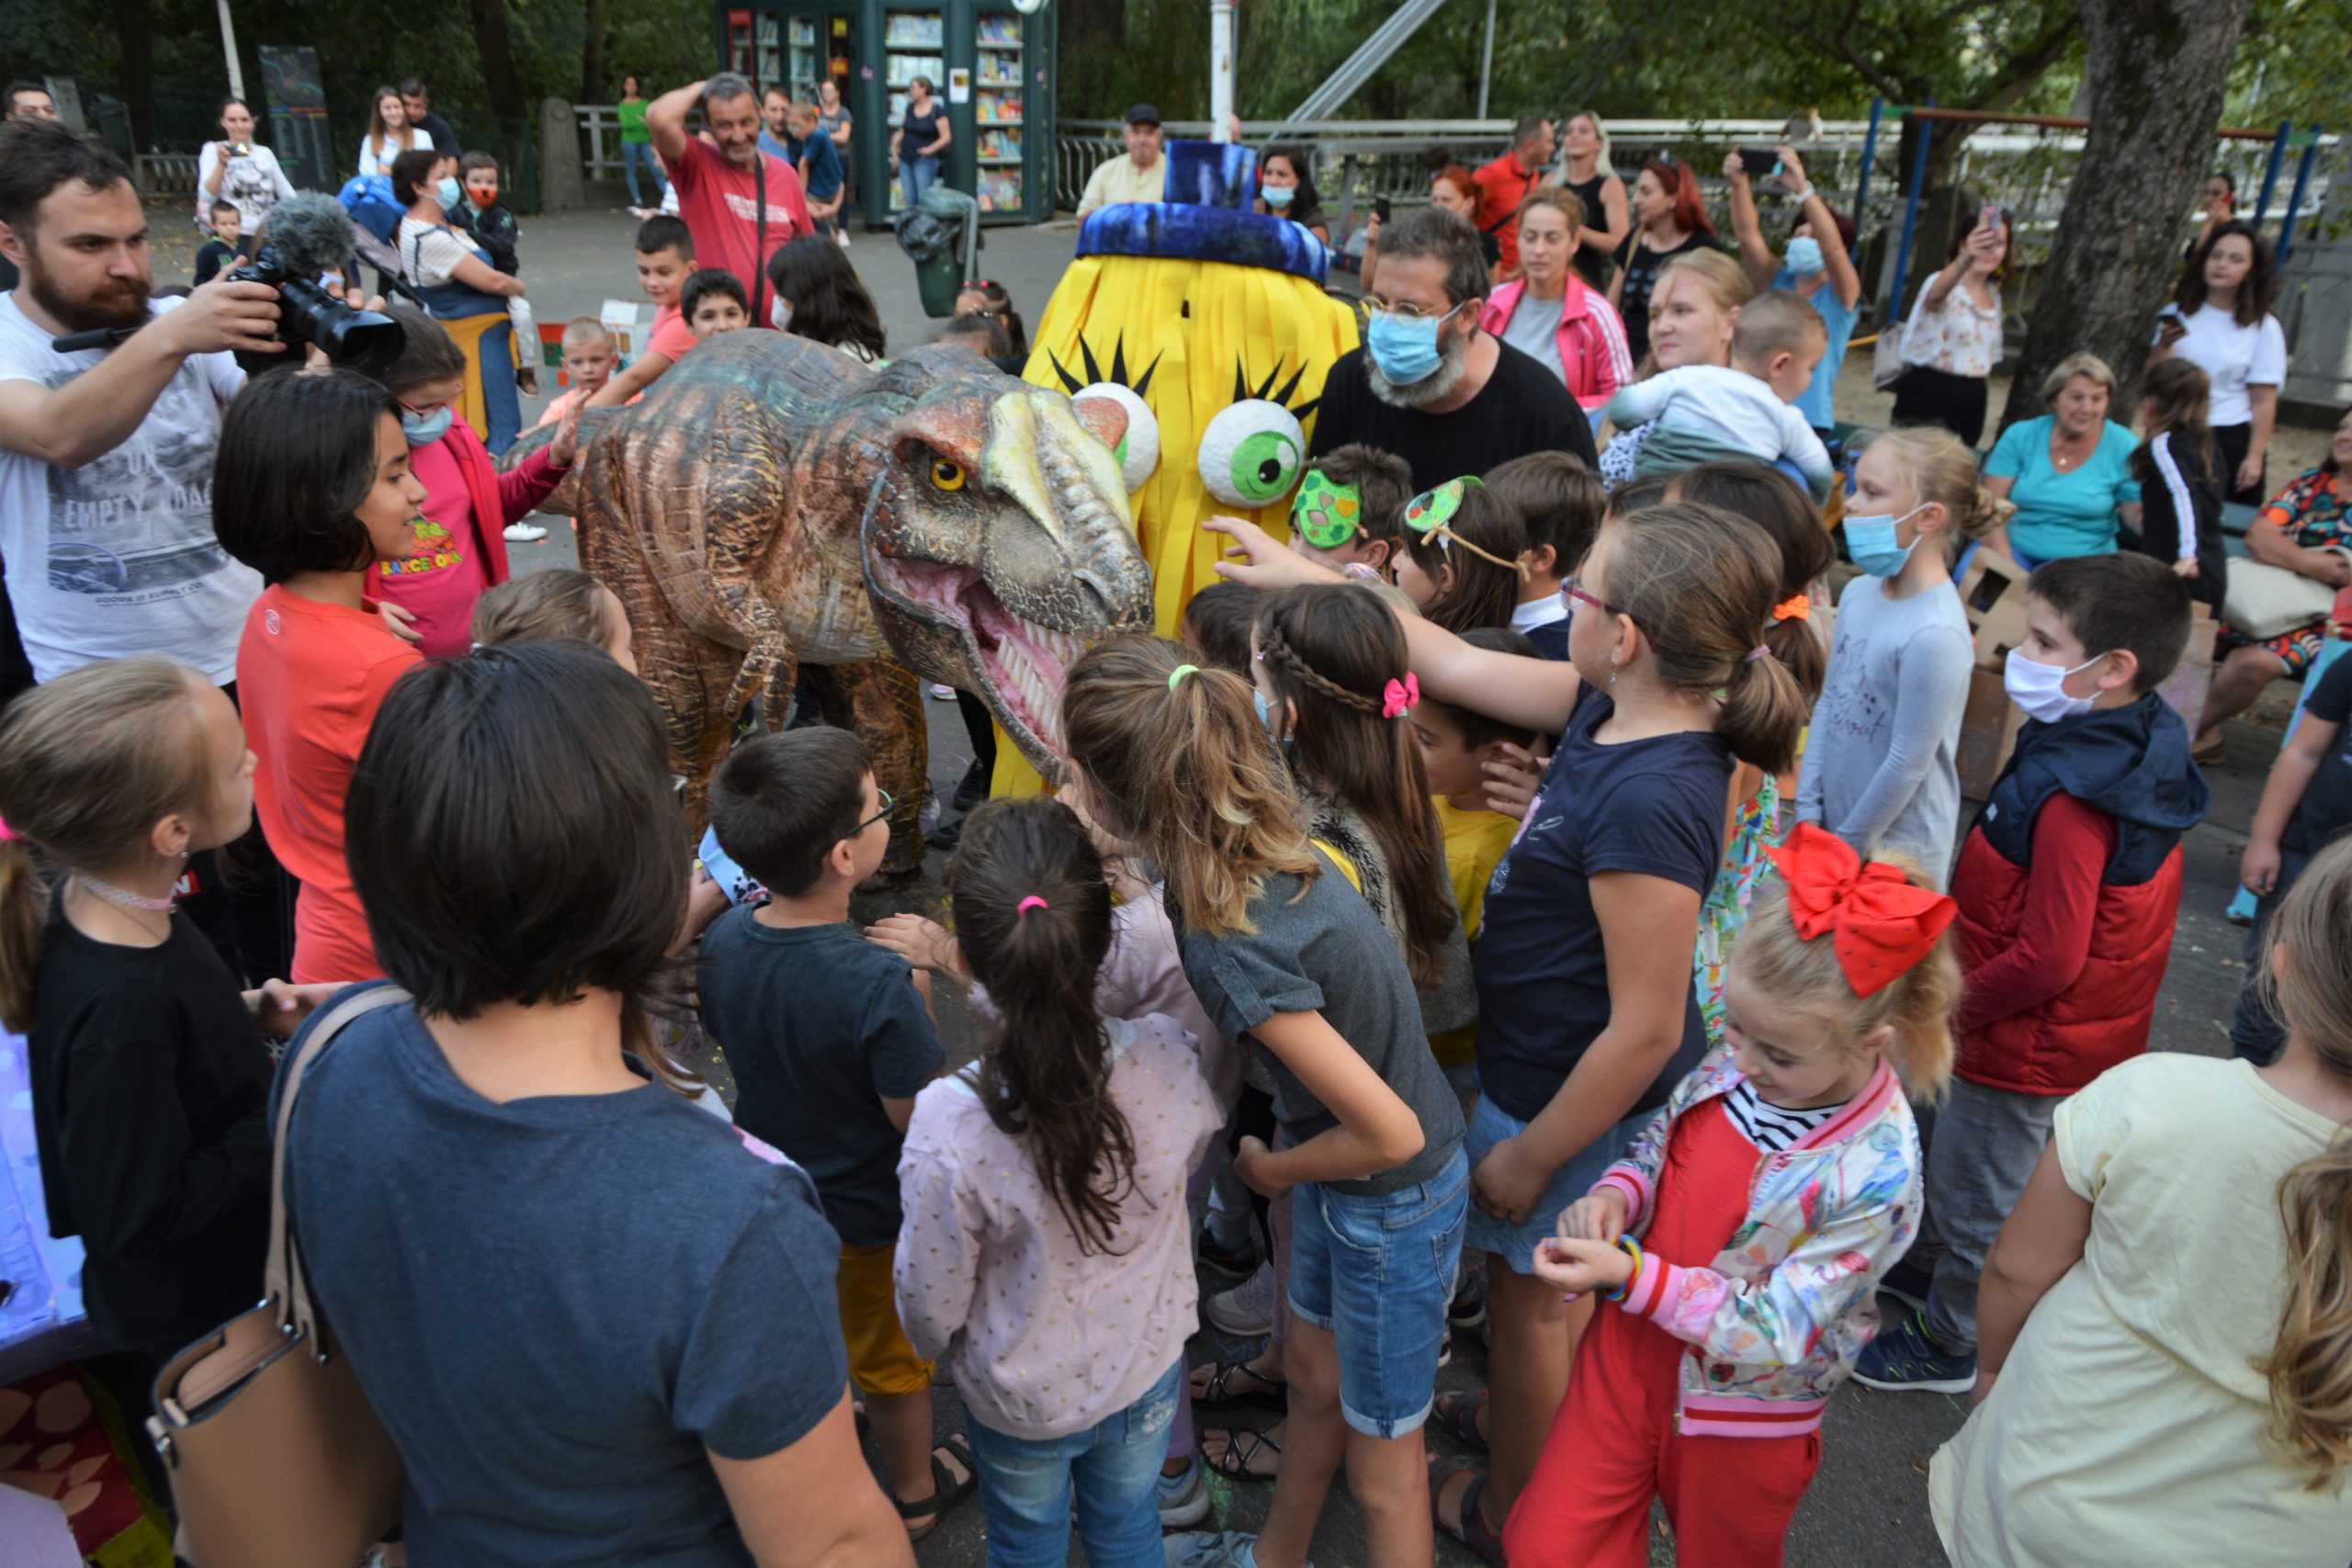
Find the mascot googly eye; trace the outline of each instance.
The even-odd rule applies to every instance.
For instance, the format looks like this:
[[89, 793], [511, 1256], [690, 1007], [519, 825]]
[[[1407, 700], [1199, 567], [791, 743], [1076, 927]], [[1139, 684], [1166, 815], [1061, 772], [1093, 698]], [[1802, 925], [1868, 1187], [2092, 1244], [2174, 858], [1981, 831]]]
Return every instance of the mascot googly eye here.
[[1276, 502], [1292, 490], [1304, 466], [1307, 442], [1299, 421], [1290, 411], [1270, 400], [1253, 399], [1231, 405], [1214, 416], [1204, 432], [1197, 453], [1197, 468], [1204, 485], [1212, 495], [1229, 505], [1251, 510]]
[[1158, 418], [1143, 397], [1136, 389], [1118, 382], [1106, 380], [1087, 386], [1072, 395], [1073, 404], [1102, 397], [1114, 402], [1127, 414], [1127, 432], [1112, 449], [1121, 469], [1123, 479], [1130, 492], [1140, 488], [1158, 466], [1160, 455], [1160, 434]]

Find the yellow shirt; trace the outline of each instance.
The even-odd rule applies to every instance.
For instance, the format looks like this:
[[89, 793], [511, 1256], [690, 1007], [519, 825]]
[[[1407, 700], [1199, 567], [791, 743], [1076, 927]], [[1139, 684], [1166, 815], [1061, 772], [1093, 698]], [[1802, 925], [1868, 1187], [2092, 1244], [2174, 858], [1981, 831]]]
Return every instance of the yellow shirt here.
[[[1449, 875], [1466, 941], [1475, 944], [1479, 934], [1485, 891], [1493, 874], [1511, 841], [1519, 824], [1508, 815], [1481, 809], [1466, 811], [1454, 807], [1442, 796], [1431, 797], [1442, 835]], [[1431, 1035], [1432, 1053], [1440, 1063], [1448, 1065], [1474, 1060], [1476, 1027], [1474, 1022], [1460, 1029], [1442, 1032]]]
[[1100, 164], [1088, 180], [1076, 212], [1081, 218], [1102, 206], [1129, 203], [1163, 201], [1168, 161], [1163, 153], [1148, 170], [1137, 170], [1130, 154], [1121, 153]]

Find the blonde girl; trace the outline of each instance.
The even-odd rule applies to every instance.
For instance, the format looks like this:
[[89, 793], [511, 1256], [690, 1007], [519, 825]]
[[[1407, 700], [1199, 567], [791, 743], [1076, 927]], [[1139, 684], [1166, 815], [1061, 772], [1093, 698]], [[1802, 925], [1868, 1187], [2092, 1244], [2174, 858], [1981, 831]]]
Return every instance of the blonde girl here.
[[1860, 458], [1843, 523], [1849, 555], [1861, 571], [1840, 594], [1827, 677], [1814, 719], [1798, 784], [1797, 818], [1817, 823], [1862, 849], [1890, 848], [1917, 859], [1942, 886], [1951, 864], [1960, 810], [1956, 752], [1974, 655], [1971, 630], [1951, 575], [1951, 558], [1957, 541], [1980, 539], [2000, 526], [2013, 509], [1982, 487], [1974, 454], [1948, 431], [1918, 425], [1874, 438]]
[[2274, 917], [2267, 972], [2289, 1041], [2273, 1065], [2154, 1052], [2113, 1068], [2058, 1108], [2048, 1148], [1988, 1258], [1980, 1296], [1976, 1411], [1930, 1466], [1930, 1502], [1940, 1540], [1958, 1568], [2044, 1568], [2084, 1562], [2259, 1561], [2283, 1568], [2336, 1568], [2352, 1533], [2352, 984], [2342, 956], [2352, 948], [2352, 842], [2338, 841], [2315, 859]]
[[1726, 989], [1726, 1041], [1681, 1083], [1627, 1154], [1561, 1217], [1536, 1266], [1546, 1285], [1606, 1302], [1579, 1344], [1570, 1388], [1504, 1538], [1513, 1568], [1639, 1568], [1647, 1562], [1651, 1498], [1662, 1495], [1684, 1568], [1778, 1568], [1789, 1523], [1820, 1461], [1819, 1427], [1830, 1396], [1877, 1329], [1875, 1282], [1909, 1248], [1922, 1208], [1921, 1148], [1905, 1092], [1930, 1099], [1948, 1078], [1954, 1048], [1949, 1022], [1960, 971], [1947, 931], [1956, 909], [1907, 860], [1871, 860], [1809, 824], [1770, 854], [1784, 880], [1761, 896], [1735, 948]]
[[1316, 848], [1246, 681], [1219, 670], [1195, 668], [1178, 644], [1140, 637], [1099, 644], [1072, 666], [1062, 696], [1069, 764], [1099, 824], [1159, 863], [1186, 975], [1212, 1022], [1271, 1072], [1283, 1149], [1246, 1136], [1236, 1152], [1237, 1174], [1268, 1199], [1294, 1195], [1288, 1441], [1263, 1532], [1174, 1538], [1169, 1562], [1301, 1568], [1330, 1484], [1344, 1459], [1374, 1564], [1428, 1562], [1432, 1552], [1421, 1428], [1429, 1411], [1467, 1196], [1459, 1107], [1430, 1052], [1411, 974], [1396, 943], [1340, 868]]

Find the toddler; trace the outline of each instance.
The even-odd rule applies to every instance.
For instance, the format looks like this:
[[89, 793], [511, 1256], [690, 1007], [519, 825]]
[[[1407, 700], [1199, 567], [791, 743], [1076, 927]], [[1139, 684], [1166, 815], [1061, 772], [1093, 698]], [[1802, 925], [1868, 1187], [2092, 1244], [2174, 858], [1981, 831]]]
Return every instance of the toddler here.
[[1826, 348], [1826, 334], [1819, 314], [1808, 302], [1782, 289], [1758, 296], [1741, 309], [1734, 331], [1730, 366], [1689, 365], [1659, 373], [1613, 394], [1605, 416], [1622, 429], [1656, 421], [1634, 468], [1636, 476], [1668, 473], [1718, 457], [1741, 457], [1790, 467], [1820, 502], [1827, 497], [1833, 471], [1826, 447], [1792, 400], [1804, 390]]

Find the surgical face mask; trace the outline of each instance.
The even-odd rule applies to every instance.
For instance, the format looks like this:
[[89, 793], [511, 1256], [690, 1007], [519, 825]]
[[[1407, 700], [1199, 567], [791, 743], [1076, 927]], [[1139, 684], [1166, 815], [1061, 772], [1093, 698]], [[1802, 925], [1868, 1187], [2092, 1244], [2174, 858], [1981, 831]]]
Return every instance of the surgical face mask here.
[[1418, 383], [1437, 371], [1443, 361], [1438, 346], [1438, 333], [1444, 316], [1409, 318], [1378, 310], [1371, 315], [1366, 333], [1366, 347], [1374, 366], [1387, 381], [1400, 387]]
[[2003, 683], [2009, 697], [2028, 717], [2050, 724], [2090, 711], [2095, 698], [2072, 696], [2062, 688], [2064, 679], [2098, 662], [2104, 653], [2069, 670], [2028, 660], [2022, 649], [2012, 649], [2007, 657]]
[[794, 309], [789, 301], [778, 299], [772, 300], [769, 312], [771, 324], [778, 331], [788, 331]]
[[1916, 536], [1909, 547], [1897, 546], [1898, 525], [1925, 508], [1917, 506], [1904, 514], [1849, 515], [1842, 522], [1849, 554], [1855, 565], [1873, 577], [1892, 578], [1901, 570], [1922, 536]]
[[1800, 236], [1791, 240], [1785, 253], [1785, 264], [1799, 276], [1822, 273], [1826, 267], [1819, 242], [1811, 236]]
[[1261, 187], [1261, 194], [1269, 208], [1278, 212], [1291, 205], [1296, 194], [1295, 186], [1275, 186], [1269, 185]]
[[453, 417], [452, 409], [446, 405], [429, 414], [420, 414], [403, 409], [401, 415], [403, 434], [408, 444], [415, 447], [439, 441], [449, 430]]
[[453, 211], [461, 209], [464, 199], [462, 187], [455, 177], [445, 175], [438, 180], [435, 186], [435, 199], [445, 211]]

